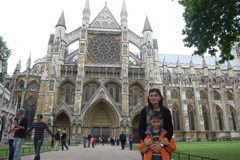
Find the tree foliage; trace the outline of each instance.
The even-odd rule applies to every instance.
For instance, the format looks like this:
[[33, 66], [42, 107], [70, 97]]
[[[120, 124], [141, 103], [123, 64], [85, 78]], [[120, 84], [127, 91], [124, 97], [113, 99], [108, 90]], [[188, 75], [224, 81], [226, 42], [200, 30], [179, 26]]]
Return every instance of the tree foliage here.
[[208, 52], [211, 56], [215, 56], [219, 48], [220, 54], [220, 63], [223, 63], [228, 60], [232, 60], [234, 57], [231, 53], [231, 49], [235, 42], [239, 42], [240, 32], [240, 0], [179, 0], [179, 3], [183, 6], [185, 10], [183, 14], [184, 19], [186, 24], [184, 30], [183, 28], [182, 34], [186, 36], [183, 41], [185, 46], [190, 47], [197, 47], [193, 54], [202, 56]]
[[6, 42], [4, 41], [2, 36], [0, 36], [0, 49], [2, 58], [3, 66], [5, 67], [7, 65], [7, 61], [10, 55], [11, 55], [11, 51], [12, 50], [8, 49]]

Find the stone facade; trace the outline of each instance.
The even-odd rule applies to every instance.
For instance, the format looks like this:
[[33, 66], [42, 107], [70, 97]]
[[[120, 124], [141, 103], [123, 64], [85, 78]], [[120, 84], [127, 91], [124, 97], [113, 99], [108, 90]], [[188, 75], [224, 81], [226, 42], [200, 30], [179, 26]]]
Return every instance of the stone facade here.
[[[20, 72], [20, 61], [12, 77], [6, 77], [4, 84], [7, 88], [12, 89], [9, 105], [15, 109], [22, 107], [26, 109], [26, 115], [29, 120], [29, 128], [36, 114], [40, 113], [44, 114], [44, 119], [55, 132], [58, 128], [66, 130], [72, 142], [79, 142], [84, 132], [90, 133], [94, 136], [117, 137], [122, 130], [128, 134], [133, 133], [135, 140], [139, 140], [137, 129], [141, 110], [147, 103], [148, 90], [152, 88], [159, 88], [163, 94], [166, 107], [170, 109], [172, 115], [176, 140], [211, 140], [231, 138], [239, 138], [240, 118], [239, 114], [240, 78], [239, 56], [235, 58], [233, 68], [230, 61], [225, 65], [216, 65], [208, 62], [211, 57], [207, 58], [196, 57], [190, 60], [189, 57], [169, 59], [170, 55], [159, 54], [157, 40], [153, 38], [153, 32], [147, 17], [145, 21], [142, 37], [128, 29], [128, 15], [124, 1], [120, 12], [121, 20], [120, 25], [115, 19], [106, 4], [91, 24], [90, 19], [91, 11], [87, 0], [83, 11], [82, 26], [67, 34], [64, 13], [62, 13], [55, 28], [55, 34], [50, 34], [47, 53], [44, 58], [36, 60], [31, 69], [31, 56], [29, 58], [25, 72]], [[9, 126], [14, 118], [13, 114], [3, 114], [3, 109], [0, 116], [10, 120], [4, 125]], [[139, 53], [130, 52], [129, 43], [139, 48]], [[74, 50], [70, 49], [71, 45], [77, 43], [79, 47]], [[1, 127], [2, 132], [6, 131], [7, 127]], [[237, 55], [236, 46], [232, 51]], [[181, 62], [189, 58], [187, 63]], [[197, 64], [201, 60], [201, 65]]]

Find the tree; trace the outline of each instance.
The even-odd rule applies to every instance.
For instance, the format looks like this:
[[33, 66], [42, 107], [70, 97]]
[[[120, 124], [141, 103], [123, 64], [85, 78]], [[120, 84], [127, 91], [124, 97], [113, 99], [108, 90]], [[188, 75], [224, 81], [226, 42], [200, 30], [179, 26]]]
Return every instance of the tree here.
[[235, 57], [231, 53], [231, 49], [235, 42], [239, 42], [240, 36], [240, 0], [179, 0], [179, 3], [184, 7], [184, 11], [183, 16], [186, 24], [184, 29], [182, 30], [182, 34], [186, 36], [183, 41], [185, 42], [184, 46], [191, 47], [197, 47], [193, 54], [203, 56], [207, 51], [211, 56], [215, 56], [219, 48], [220, 52], [220, 58], [219, 62], [223, 63], [226, 61], [231, 60]]
[[12, 50], [8, 49], [6, 42], [3, 41], [3, 37], [1, 35], [0, 38], [0, 50], [1, 54], [0, 54], [2, 62], [4, 67], [7, 66], [7, 61], [10, 55], [11, 55], [11, 51]]

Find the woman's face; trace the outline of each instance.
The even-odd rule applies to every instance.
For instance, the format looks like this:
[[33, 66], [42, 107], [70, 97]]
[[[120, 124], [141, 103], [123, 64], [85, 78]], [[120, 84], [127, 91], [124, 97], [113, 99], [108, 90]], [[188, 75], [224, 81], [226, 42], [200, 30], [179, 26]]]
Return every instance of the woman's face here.
[[150, 103], [154, 106], [155, 105], [159, 105], [159, 100], [160, 102], [161, 98], [157, 93], [158, 92], [151, 92], [149, 95], [149, 99]]

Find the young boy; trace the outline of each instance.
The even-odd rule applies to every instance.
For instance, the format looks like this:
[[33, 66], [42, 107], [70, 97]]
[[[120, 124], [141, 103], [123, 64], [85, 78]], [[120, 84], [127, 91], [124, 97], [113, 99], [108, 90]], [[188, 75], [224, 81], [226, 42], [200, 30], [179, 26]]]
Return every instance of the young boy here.
[[171, 139], [169, 144], [166, 140], [166, 143], [165, 141], [161, 143], [162, 138], [166, 135], [167, 131], [166, 132], [163, 128], [163, 118], [161, 112], [155, 111], [150, 116], [150, 120], [151, 128], [147, 129], [146, 134], [147, 136], [145, 140], [140, 144], [139, 149], [141, 152], [145, 154], [144, 159], [145, 160], [170, 160], [170, 153], [176, 150], [176, 146], [174, 141], [175, 140]]

